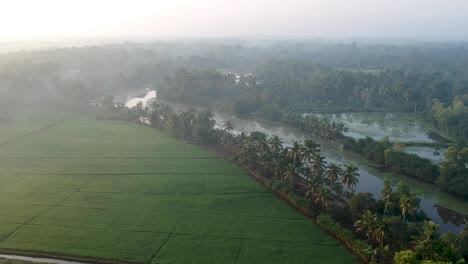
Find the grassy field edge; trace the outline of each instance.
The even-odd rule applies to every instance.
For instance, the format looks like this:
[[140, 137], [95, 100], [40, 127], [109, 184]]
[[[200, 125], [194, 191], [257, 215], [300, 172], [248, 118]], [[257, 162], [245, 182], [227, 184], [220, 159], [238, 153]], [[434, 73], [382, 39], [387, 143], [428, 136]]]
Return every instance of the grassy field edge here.
[[268, 184], [268, 179], [238, 163], [228, 158], [222, 153], [218, 152], [216, 149], [206, 145], [205, 146], [201, 145], [202, 148], [207, 150], [220, 157], [229, 161], [242, 169], [255, 180], [264, 186], [268, 190], [276, 196], [284, 201], [290, 206], [303, 215], [314, 222], [322, 231], [335, 239], [344, 248], [350, 253], [358, 258], [361, 263], [369, 263], [367, 259], [361, 254], [357, 254], [354, 249], [350, 246], [350, 242], [342, 239], [338, 236], [340, 235], [335, 233], [323, 225], [317, 222], [317, 215], [297, 203], [286, 193], [276, 189], [272, 188], [272, 186]]

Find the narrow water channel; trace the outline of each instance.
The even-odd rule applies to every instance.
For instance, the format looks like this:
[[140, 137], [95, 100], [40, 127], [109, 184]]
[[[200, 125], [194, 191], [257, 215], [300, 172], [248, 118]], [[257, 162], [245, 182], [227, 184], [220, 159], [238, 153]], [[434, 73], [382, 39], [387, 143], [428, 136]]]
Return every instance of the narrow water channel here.
[[[421, 207], [431, 219], [440, 224], [440, 232], [450, 231], [454, 233], [459, 233], [463, 228], [463, 214], [468, 214], [468, 202], [453, 197], [437, 190], [434, 186], [417, 181], [403, 176], [379, 172], [371, 167], [368, 162], [358, 155], [343, 149], [341, 144], [332, 142], [311, 136], [289, 127], [275, 122], [271, 122], [255, 118], [241, 118], [223, 113], [218, 112], [214, 112], [215, 116], [216, 126], [221, 127], [224, 122], [228, 120], [232, 122], [235, 126], [234, 133], [259, 131], [265, 133], [270, 136], [276, 135], [282, 138], [285, 144], [291, 144], [295, 141], [303, 141], [306, 139], [313, 139], [321, 145], [323, 155], [326, 156], [328, 163], [335, 163], [339, 164], [352, 163], [358, 167], [360, 175], [359, 182], [356, 188], [358, 192], [371, 192], [376, 198], [380, 198], [380, 192], [383, 187], [383, 179], [388, 178], [395, 184], [402, 180], [406, 182], [414, 192], [416, 192], [421, 199]], [[191, 106], [167, 102], [163, 102], [170, 105], [177, 111], [182, 111], [186, 110]]]

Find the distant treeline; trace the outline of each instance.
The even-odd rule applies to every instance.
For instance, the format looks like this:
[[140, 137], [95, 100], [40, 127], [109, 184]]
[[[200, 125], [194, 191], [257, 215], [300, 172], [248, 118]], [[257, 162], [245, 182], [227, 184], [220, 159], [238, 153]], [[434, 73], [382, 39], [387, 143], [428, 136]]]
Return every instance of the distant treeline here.
[[165, 99], [188, 104], [216, 106], [239, 115], [258, 115], [274, 120], [289, 121], [292, 114], [299, 114], [317, 111], [392, 111], [416, 113], [447, 133], [463, 141], [468, 138], [468, 82], [448, 78], [440, 74], [412, 73], [404, 73], [400, 71], [380, 71], [372, 73], [339, 70], [326, 66], [313, 64], [309, 61], [299, 60], [272, 60], [260, 66], [254, 75], [239, 76], [212, 71], [179, 71], [171, 78], [166, 79], [159, 88], [160, 96]]
[[238, 114], [256, 114], [272, 119], [285, 121], [287, 114], [300, 114], [311, 111], [324, 111], [382, 110], [416, 112], [446, 133], [466, 141], [468, 132], [467, 109], [468, 43], [438, 44], [417, 43], [396, 45], [312, 42], [259, 42], [253, 43], [232, 41], [228, 42], [164, 42], [148, 44], [125, 44], [54, 49], [0, 54], [0, 108], [2, 115], [8, 115], [20, 106], [37, 102], [45, 104], [55, 103], [71, 109], [86, 109], [89, 101], [97, 100], [108, 94], [124, 93], [131, 89], [142, 89], [149, 84], [159, 89], [162, 97], [175, 101], [199, 105], [216, 105]]

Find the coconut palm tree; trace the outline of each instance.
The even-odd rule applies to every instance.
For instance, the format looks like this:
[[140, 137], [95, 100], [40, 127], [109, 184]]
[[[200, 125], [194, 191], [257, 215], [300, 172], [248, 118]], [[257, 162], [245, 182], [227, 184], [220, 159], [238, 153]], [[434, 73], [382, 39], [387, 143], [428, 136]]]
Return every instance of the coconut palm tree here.
[[267, 134], [258, 132], [260, 133], [255, 135], [256, 146], [257, 146], [259, 154], [263, 157], [266, 157], [269, 151], [268, 137]]
[[274, 135], [268, 139], [268, 144], [270, 151], [274, 153], [278, 153], [282, 151], [283, 147], [283, 143], [281, 138], [276, 135]]
[[304, 157], [303, 161], [306, 162], [308, 162], [313, 154], [321, 152], [320, 151], [320, 145], [315, 142], [316, 141], [310, 140], [305, 140], [304, 143], [303, 157]]
[[371, 241], [374, 236], [374, 233], [377, 227], [378, 221], [378, 216], [370, 211], [371, 210], [366, 210], [368, 211], [365, 211], [361, 219], [355, 222], [354, 227], [356, 228], [356, 232], [363, 232], [365, 233], [368, 240]]
[[319, 205], [325, 208], [329, 207], [330, 205], [330, 194], [331, 194], [330, 190], [329, 190], [325, 188], [320, 188], [318, 192], [314, 195], [315, 197], [315, 201], [314, 199], [315, 204]]
[[285, 170], [286, 170], [287, 166], [287, 159], [283, 156], [281, 156], [277, 158], [274, 163], [274, 173], [276, 177], [282, 178]]
[[296, 174], [295, 169], [296, 169], [294, 165], [292, 164], [288, 164], [285, 171], [283, 175], [284, 176], [284, 180], [286, 180], [292, 183], [293, 180]]
[[414, 214], [414, 210], [415, 210], [411, 197], [404, 195], [400, 198], [400, 204], [401, 212], [403, 217], [403, 221], [406, 221], [406, 217], [409, 213], [410, 215]]
[[438, 236], [437, 232], [439, 225], [432, 221], [425, 221], [423, 227], [419, 232], [418, 236], [414, 237], [413, 243], [415, 252], [423, 258], [431, 258], [434, 256], [434, 252], [438, 251], [440, 247], [437, 242]]
[[225, 121], [224, 122], [223, 127], [225, 131], [226, 131], [230, 133], [234, 130], [235, 127], [233, 122], [229, 120]]
[[381, 192], [383, 198], [385, 202], [385, 206], [383, 215], [385, 216], [387, 212], [388, 206], [390, 202], [390, 200], [393, 195], [393, 190], [391, 186], [391, 183], [386, 177], [383, 182], [384, 182], [384, 187]]
[[305, 197], [314, 200], [316, 199], [314, 199], [323, 187], [324, 183], [324, 179], [322, 175], [307, 173], [308, 179], [305, 185], [306, 191]]
[[382, 249], [385, 241], [385, 239], [387, 235], [388, 230], [388, 226], [385, 220], [384, 220], [377, 221], [374, 232], [373, 237], [374, 237], [374, 241], [379, 244]]
[[316, 174], [319, 175], [323, 174], [325, 171], [326, 165], [327, 163], [324, 156], [320, 155], [320, 153], [316, 153], [314, 154], [313, 154], [309, 162], [309, 165], [311, 169], [311, 172]]
[[302, 147], [300, 143], [296, 141], [294, 141], [293, 145], [290, 149], [289, 147], [288, 155], [290, 158], [294, 166], [297, 167], [300, 165], [302, 159], [301, 154], [302, 156]]
[[245, 141], [243, 141], [241, 149], [239, 154], [239, 158], [242, 163], [250, 167], [256, 160], [257, 149], [256, 148], [253, 141], [249, 136]]
[[358, 168], [356, 167], [352, 164], [345, 164], [345, 168], [342, 174], [340, 179], [341, 183], [343, 186], [347, 186], [348, 190], [352, 190], [354, 193], [354, 189], [359, 182], [358, 177], [360, 176], [358, 172]]
[[328, 180], [328, 184], [331, 190], [334, 185], [336, 181], [340, 178], [343, 172], [342, 167], [334, 163], [330, 163], [327, 168], [325, 172], [325, 176], [326, 176]]

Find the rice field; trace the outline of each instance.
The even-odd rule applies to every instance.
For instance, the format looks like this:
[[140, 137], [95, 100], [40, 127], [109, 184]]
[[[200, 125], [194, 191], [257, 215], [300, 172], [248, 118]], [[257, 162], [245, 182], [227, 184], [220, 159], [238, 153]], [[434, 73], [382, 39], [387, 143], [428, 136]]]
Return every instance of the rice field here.
[[165, 264], [170, 263], [214, 263], [260, 264], [289, 263], [358, 263], [355, 258], [314, 224], [267, 190], [238, 167], [196, 146], [176, 140], [157, 130], [119, 121], [101, 121], [89, 119], [66, 119], [62, 121], [50, 121], [33, 120], [0, 124], [0, 250], [28, 253], [40, 253], [51, 256], [68, 256], [88, 259], [135, 263]]

